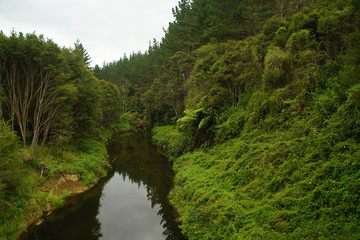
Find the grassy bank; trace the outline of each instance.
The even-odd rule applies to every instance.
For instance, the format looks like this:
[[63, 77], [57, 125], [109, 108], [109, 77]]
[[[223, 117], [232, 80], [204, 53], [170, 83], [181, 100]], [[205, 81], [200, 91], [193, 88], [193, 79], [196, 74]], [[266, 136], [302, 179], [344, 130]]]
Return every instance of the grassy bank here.
[[158, 146], [163, 151], [168, 154], [169, 154], [169, 157], [174, 157], [178, 156], [183, 152], [186, 147], [187, 143], [187, 139], [181, 134], [171, 125], [172, 126], [167, 126], [157, 127], [153, 128], [152, 140], [154, 144]]
[[[107, 160], [108, 156], [105, 143], [108, 137], [115, 133], [127, 132], [132, 130], [127, 116], [123, 116], [111, 129], [103, 129], [102, 134], [96, 139], [79, 139], [70, 145], [62, 146], [48, 146], [40, 147], [33, 151], [29, 148], [20, 147], [19, 140], [15, 132], [12, 132], [6, 124], [0, 122], [0, 157], [1, 161], [0, 170], [0, 194], [0, 240], [6, 240], [16, 239], [30, 224], [38, 222], [43, 215], [49, 214], [57, 208], [64, 206], [68, 198], [73, 195], [85, 191], [95, 184], [102, 178], [106, 176], [110, 166]], [[41, 175], [41, 166], [45, 169]]]
[[[96, 139], [86, 138], [78, 138], [70, 144], [61, 146], [57, 145], [40, 147], [33, 151], [29, 148], [20, 147], [19, 138], [5, 123], [0, 122], [0, 240], [9, 240], [18, 238], [23, 231], [31, 224], [37, 224], [41, 223], [41, 217], [51, 213], [56, 209], [63, 206], [68, 198], [75, 194], [81, 193], [87, 190], [96, 184], [102, 178], [106, 176], [108, 171], [111, 167], [108, 161], [108, 155], [106, 147], [106, 143], [108, 138], [115, 134], [135, 131], [139, 131], [144, 128], [142, 120], [135, 114], [123, 114], [116, 123], [107, 128], [102, 128]], [[41, 165], [44, 170], [41, 174]]]
[[[17, 190], [6, 197], [6, 201], [1, 205], [5, 210], [0, 216], [0, 239], [14, 239], [33, 222], [44, 214], [48, 214], [57, 208], [63, 206], [67, 198], [72, 194], [81, 192], [87, 190], [89, 186], [97, 183], [100, 178], [106, 176], [109, 165], [107, 161], [107, 154], [104, 142], [93, 141], [90, 148], [85, 152], [75, 150], [69, 150], [63, 151], [53, 148], [45, 148], [32, 153], [27, 149], [20, 149], [16, 157], [20, 158], [21, 167], [16, 171], [21, 174], [22, 179], [17, 188]], [[37, 167], [40, 162], [48, 167], [41, 177], [41, 170]], [[66, 179], [69, 176], [77, 176], [71, 180]]]
[[[186, 153], [174, 161], [175, 185], [170, 197], [172, 204], [176, 206], [181, 216], [181, 227], [188, 239], [357, 239], [360, 235], [358, 226], [359, 214], [359, 167], [360, 147], [353, 140], [337, 141], [336, 136], [313, 128], [304, 121], [286, 131], [265, 131], [255, 130], [244, 133], [242, 137], [230, 140], [212, 147], [207, 147]], [[166, 127], [155, 128], [154, 139], [168, 140], [168, 146], [176, 143], [172, 137], [177, 132]]]

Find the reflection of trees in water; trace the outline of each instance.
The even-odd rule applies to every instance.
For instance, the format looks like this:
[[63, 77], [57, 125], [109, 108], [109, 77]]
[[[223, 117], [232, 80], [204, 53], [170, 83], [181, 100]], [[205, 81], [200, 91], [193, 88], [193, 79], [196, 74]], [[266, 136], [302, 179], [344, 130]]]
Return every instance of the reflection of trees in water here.
[[185, 239], [182, 235], [175, 220], [177, 216], [176, 212], [168, 202], [168, 194], [172, 188], [173, 180], [173, 173], [168, 159], [157, 152], [157, 151], [144, 136], [138, 135], [130, 135], [115, 139], [108, 145], [110, 159], [118, 158], [113, 166], [116, 171], [123, 176], [124, 179], [128, 178], [139, 186], [144, 185], [147, 191], [147, 196], [151, 203], [152, 207], [159, 203], [160, 209], [157, 214], [162, 217], [162, 222], [164, 230], [163, 234], [167, 240], [174, 240]]
[[19, 238], [23, 240], [29, 239], [30, 240], [35, 239], [50, 240], [82, 240], [80, 239], [96, 240], [102, 237], [101, 228], [101, 224], [97, 218], [99, 212], [101, 195], [104, 184], [101, 185], [81, 196], [75, 198], [65, 207], [57, 211], [56, 214], [52, 214], [43, 224], [33, 229], [28, 229], [30, 230]]
[[[147, 191], [147, 197], [151, 202], [152, 208], [159, 203], [160, 209], [157, 214], [162, 217], [161, 223], [164, 229], [163, 234], [167, 240], [178, 240], [185, 239], [181, 234], [175, 221], [176, 216], [176, 212], [168, 202], [167, 196], [172, 186], [173, 179], [173, 175], [169, 161], [163, 156], [157, 152], [147, 139], [142, 136], [136, 135], [129, 135], [129, 136], [118, 138], [110, 142], [108, 147], [110, 159], [117, 158], [113, 163], [113, 169], [123, 177], [124, 181], [128, 178], [132, 182], [139, 186], [144, 186]], [[73, 199], [72, 203], [61, 209], [47, 219], [45, 223], [22, 236], [22, 240], [34, 239], [49, 240], [61, 240], [65, 239], [70, 240], [96, 240], [102, 237], [101, 228], [101, 224], [98, 219], [101, 199], [103, 189], [107, 182], [104, 181], [92, 190]], [[106, 181], [111, 179], [113, 173], [110, 173]]]

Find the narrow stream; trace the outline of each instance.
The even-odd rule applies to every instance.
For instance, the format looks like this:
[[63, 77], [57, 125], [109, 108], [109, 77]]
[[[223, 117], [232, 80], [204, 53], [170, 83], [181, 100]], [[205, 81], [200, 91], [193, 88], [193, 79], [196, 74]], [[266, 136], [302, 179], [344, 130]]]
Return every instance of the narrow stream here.
[[113, 139], [107, 146], [114, 170], [109, 177], [90, 191], [74, 199], [71, 204], [53, 214], [42, 224], [38, 227], [31, 229], [20, 238], [26, 240], [32, 239], [41, 240], [83, 240], [101, 239], [116, 240], [181, 240], [186, 238], [181, 233], [176, 223], [177, 213], [169, 204], [167, 197], [173, 183], [173, 173], [168, 159], [159, 153], [146, 137], [142, 135], [128, 135]]

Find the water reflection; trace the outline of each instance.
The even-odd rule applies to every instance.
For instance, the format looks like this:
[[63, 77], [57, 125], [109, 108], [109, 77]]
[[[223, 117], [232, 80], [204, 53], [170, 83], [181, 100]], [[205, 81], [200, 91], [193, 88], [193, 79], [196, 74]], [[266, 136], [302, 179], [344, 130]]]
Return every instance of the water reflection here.
[[[142, 185], [139, 186], [131, 182], [130, 178], [123, 179], [120, 175], [116, 174], [106, 185], [103, 191], [103, 196], [100, 202], [101, 205], [99, 213], [97, 217], [101, 223], [101, 231], [103, 234], [103, 239], [127, 239], [131, 240], [144, 239], [162, 239], [163, 228], [160, 224], [162, 217], [157, 215], [160, 206], [156, 205], [152, 208], [150, 203], [147, 198], [147, 193], [146, 188]], [[118, 199], [118, 201], [114, 201], [114, 199]]]
[[130, 135], [113, 139], [109, 144], [108, 149], [111, 160], [116, 160], [112, 162], [114, 171], [108, 179], [91, 191], [76, 199], [74, 204], [63, 209], [50, 217], [39, 228], [31, 230], [22, 239], [95, 239], [122, 239], [129, 240], [134, 239], [138, 240], [145, 239], [149, 240], [154, 239], [178, 240], [185, 239], [178, 228], [175, 219], [177, 217], [176, 212], [168, 203], [167, 196], [172, 186], [173, 175], [169, 161], [156, 150], [144, 136], [134, 135]]

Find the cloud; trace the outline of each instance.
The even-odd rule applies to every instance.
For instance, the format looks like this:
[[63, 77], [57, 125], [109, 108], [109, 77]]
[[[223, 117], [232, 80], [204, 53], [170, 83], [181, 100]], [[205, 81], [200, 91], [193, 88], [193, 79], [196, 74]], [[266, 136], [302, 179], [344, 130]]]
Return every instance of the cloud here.
[[97, 64], [101, 65], [104, 61], [108, 62], [119, 59], [124, 53], [128, 55], [133, 52], [144, 51], [148, 48], [149, 42], [154, 38], [160, 40], [164, 36], [163, 28], [167, 28], [169, 22], [173, 20], [171, 9], [177, 5], [177, 0], [158, 0], [154, 1], [146, 0], [103, 0], [101, 1], [95, 0], [0, 0], [0, 28], [6, 35], [13, 29], [20, 32], [27, 33], [35, 32], [53, 40], [61, 46], [72, 47], [76, 39], [80, 39], [92, 58], [93, 65]]

